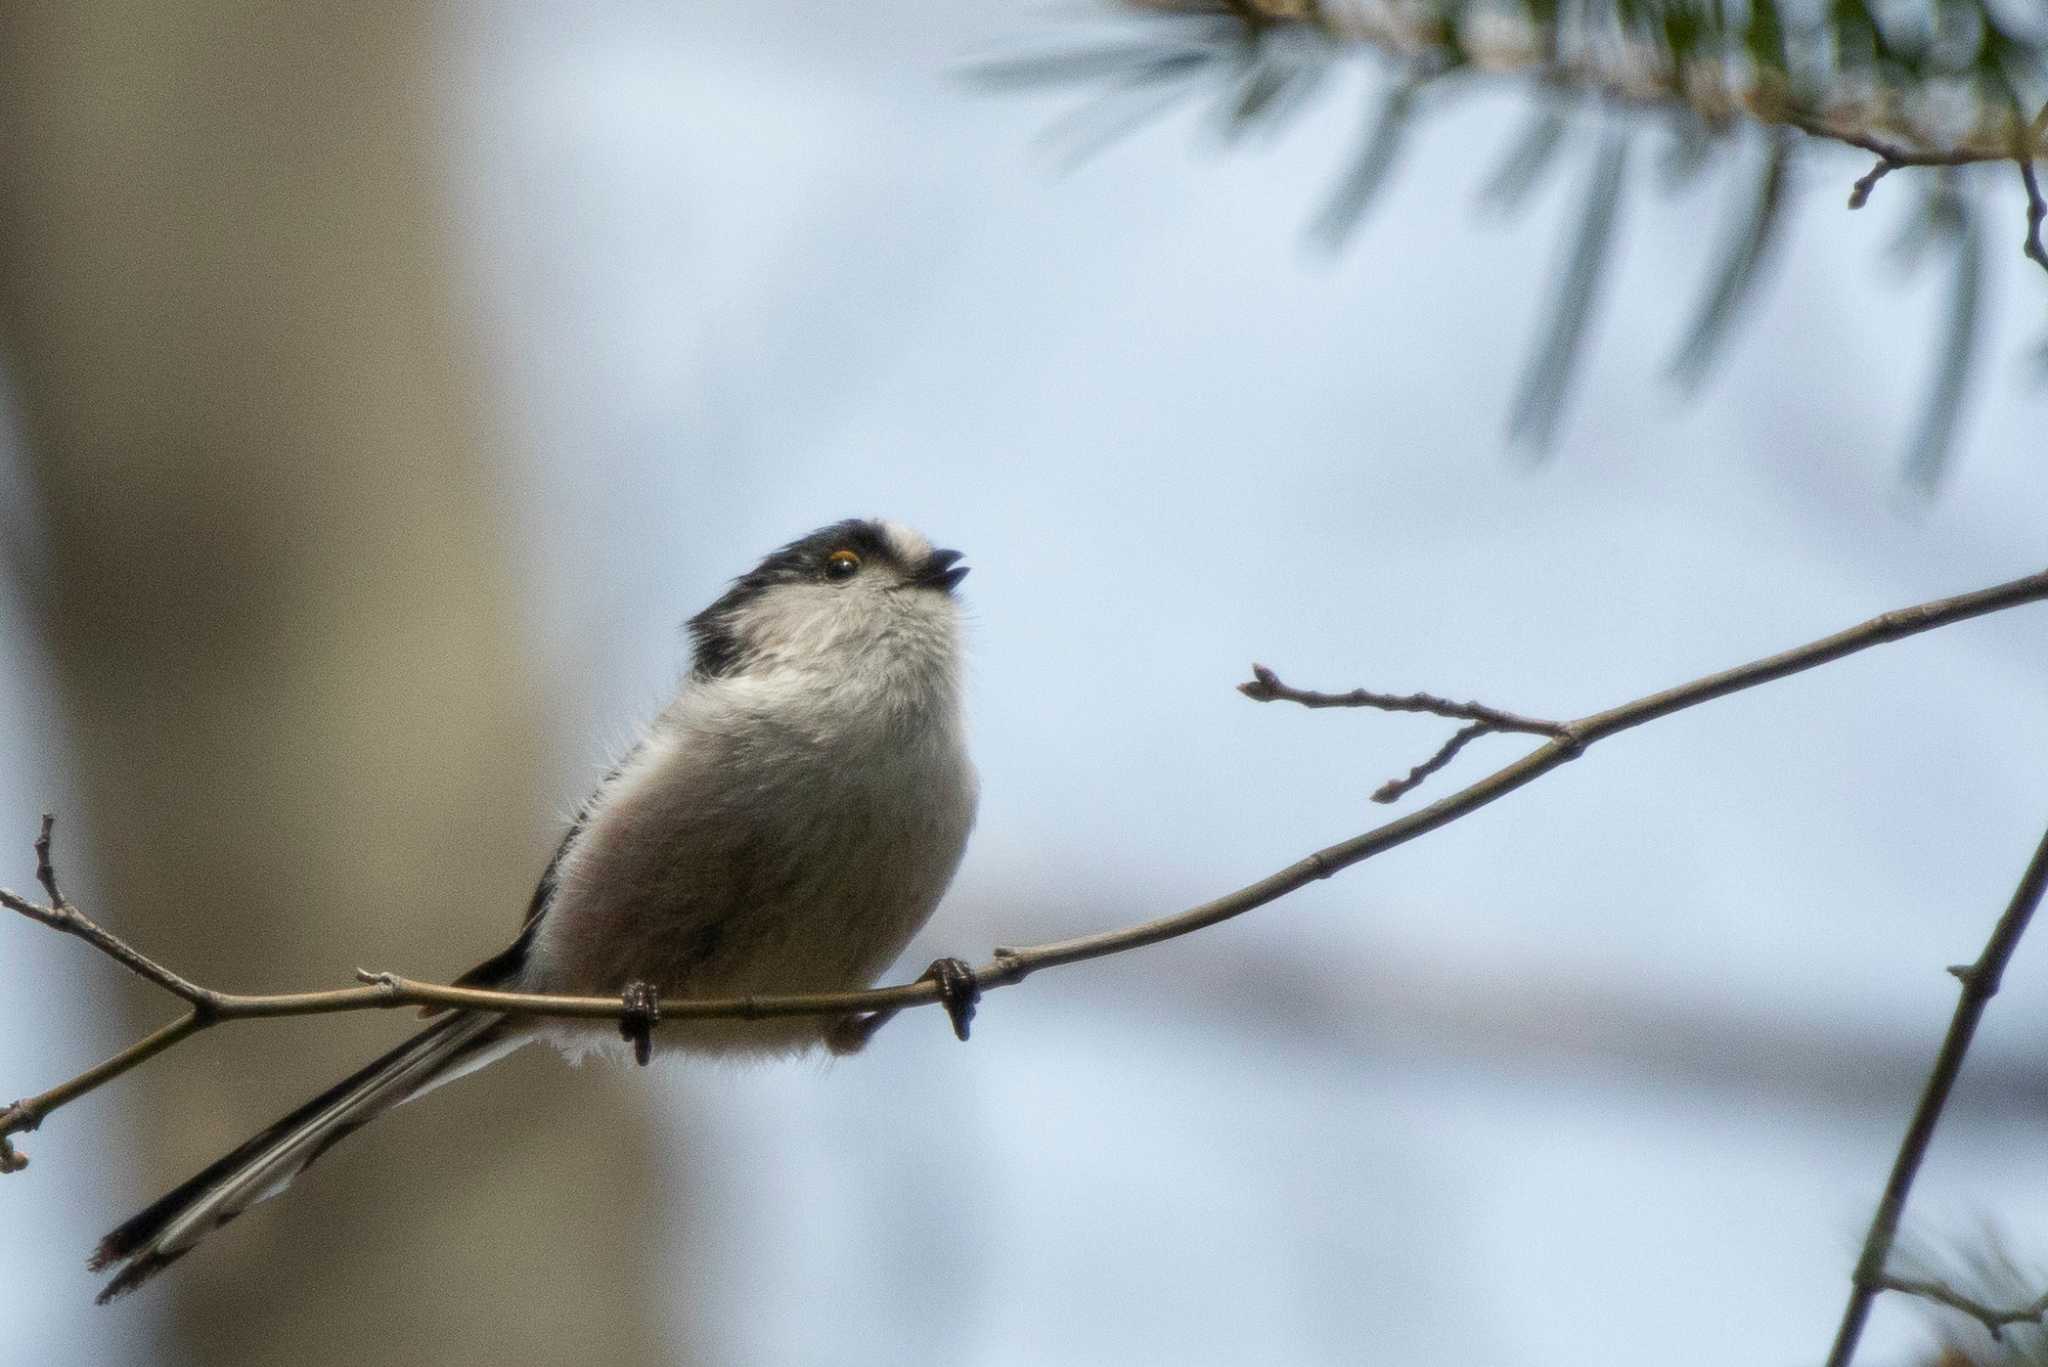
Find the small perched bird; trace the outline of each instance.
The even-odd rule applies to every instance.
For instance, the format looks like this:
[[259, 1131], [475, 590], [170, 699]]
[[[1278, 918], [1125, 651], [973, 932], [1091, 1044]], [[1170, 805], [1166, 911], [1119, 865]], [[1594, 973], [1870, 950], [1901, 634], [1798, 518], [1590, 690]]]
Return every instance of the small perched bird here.
[[[892, 521], [849, 520], [821, 529], [774, 552], [689, 623], [694, 661], [677, 694], [581, 809], [541, 877], [515, 942], [459, 979], [459, 985], [537, 993], [622, 996], [650, 1011], [660, 995], [699, 996], [840, 991], [869, 985], [927, 920], [957, 869], [975, 814], [978, 783], [963, 742], [956, 587], [966, 574], [959, 555]], [[576, 1055], [616, 1039], [613, 1022], [551, 1020], [464, 1009], [450, 1014], [270, 1126], [107, 1235], [90, 1260], [93, 1269], [120, 1268], [98, 1297], [102, 1304], [138, 1286], [246, 1209], [282, 1189], [334, 1143], [385, 1111], [539, 1038]], [[857, 1049], [881, 1017], [680, 1020], [659, 1033], [662, 1046], [718, 1054], [788, 1055], [823, 1042], [841, 1053]], [[973, 989], [962, 967], [949, 960], [933, 969], [949, 994]], [[645, 1062], [646, 1020], [635, 1046]]]

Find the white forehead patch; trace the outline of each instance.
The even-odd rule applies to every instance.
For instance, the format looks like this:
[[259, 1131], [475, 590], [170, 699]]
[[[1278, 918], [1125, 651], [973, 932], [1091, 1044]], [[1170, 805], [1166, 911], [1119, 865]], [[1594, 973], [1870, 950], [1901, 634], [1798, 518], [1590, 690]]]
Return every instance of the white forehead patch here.
[[926, 560], [932, 549], [930, 542], [916, 530], [893, 520], [881, 519], [878, 524], [887, 543], [903, 565], [914, 569]]

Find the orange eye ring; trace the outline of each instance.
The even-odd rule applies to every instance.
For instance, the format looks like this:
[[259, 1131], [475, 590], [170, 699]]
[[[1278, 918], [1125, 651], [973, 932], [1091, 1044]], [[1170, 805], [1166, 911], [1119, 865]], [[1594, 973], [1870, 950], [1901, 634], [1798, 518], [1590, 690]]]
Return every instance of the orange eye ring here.
[[848, 578], [858, 571], [862, 563], [860, 556], [855, 551], [843, 548], [833, 551], [827, 558], [825, 564], [827, 576], [837, 579]]

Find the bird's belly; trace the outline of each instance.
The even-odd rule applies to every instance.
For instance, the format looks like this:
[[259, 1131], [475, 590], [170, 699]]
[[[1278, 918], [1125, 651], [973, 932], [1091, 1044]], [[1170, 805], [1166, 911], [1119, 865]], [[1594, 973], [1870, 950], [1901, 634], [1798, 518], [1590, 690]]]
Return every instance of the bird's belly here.
[[[537, 990], [607, 995], [644, 980], [668, 999], [833, 991], [866, 986], [891, 963], [935, 908], [958, 862], [972, 817], [972, 778], [942, 763], [871, 762], [857, 771], [818, 765], [814, 757], [801, 783], [690, 793], [667, 791], [657, 777], [629, 782], [597, 811], [565, 865], [565, 876], [537, 936], [528, 985]], [[758, 1021], [710, 1020], [663, 1025], [661, 1041], [704, 1050], [785, 1052], [816, 1042], [829, 1018], [789, 1017]]]

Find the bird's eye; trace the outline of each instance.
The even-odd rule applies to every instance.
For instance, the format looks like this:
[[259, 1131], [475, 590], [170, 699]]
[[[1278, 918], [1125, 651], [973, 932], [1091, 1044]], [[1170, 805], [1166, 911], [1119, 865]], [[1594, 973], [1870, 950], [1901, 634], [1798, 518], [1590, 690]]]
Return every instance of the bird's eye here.
[[858, 554], [851, 550], [842, 548], [831, 553], [827, 558], [825, 565], [827, 575], [834, 579], [844, 579], [856, 574], [862, 563]]

